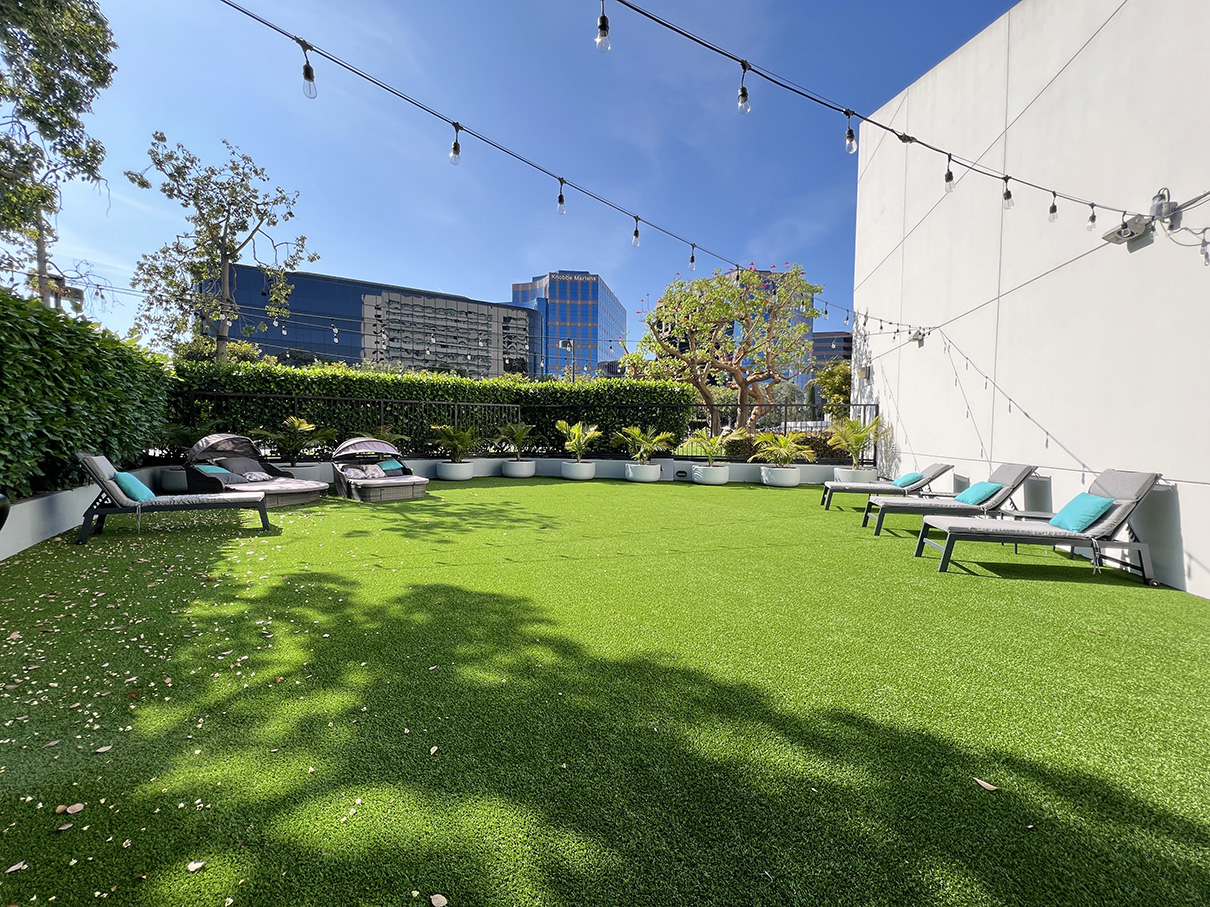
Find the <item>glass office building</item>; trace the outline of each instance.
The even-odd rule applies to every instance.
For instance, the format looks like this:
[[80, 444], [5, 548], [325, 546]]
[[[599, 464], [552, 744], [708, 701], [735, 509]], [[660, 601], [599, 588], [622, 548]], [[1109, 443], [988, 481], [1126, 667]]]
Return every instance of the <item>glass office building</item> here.
[[350, 363], [368, 362], [406, 370], [449, 371], [477, 378], [514, 374], [533, 376], [540, 374], [542, 321], [537, 305], [487, 302], [438, 292], [300, 272], [287, 275], [292, 287], [289, 318], [275, 319], [266, 313], [267, 292], [264, 275], [255, 267], [237, 265], [234, 276], [234, 295], [242, 316], [230, 331], [234, 339], [251, 330], [249, 336], [267, 355], [276, 355], [281, 361], [322, 359]]
[[536, 348], [541, 352], [537, 365], [538, 373], [562, 375], [569, 369], [580, 375], [596, 375], [602, 363], [616, 361], [622, 354], [622, 343], [626, 335], [626, 314], [621, 303], [600, 276], [589, 272], [561, 270], [534, 277], [530, 282], [512, 284], [512, 304], [516, 306], [533, 306], [540, 318], [541, 336]]

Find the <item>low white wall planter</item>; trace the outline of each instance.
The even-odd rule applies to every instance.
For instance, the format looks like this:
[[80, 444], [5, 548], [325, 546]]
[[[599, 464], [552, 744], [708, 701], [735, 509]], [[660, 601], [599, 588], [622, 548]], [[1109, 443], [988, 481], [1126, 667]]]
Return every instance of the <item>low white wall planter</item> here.
[[694, 464], [690, 471], [693, 482], [697, 484], [708, 485], [722, 485], [727, 484], [730, 474], [730, 466], [726, 464], [714, 465], [715, 466]]
[[821, 484], [834, 479], [835, 467], [826, 465], [808, 464], [803, 464], [798, 467], [800, 471], [800, 483], [805, 484]]
[[581, 481], [590, 480], [594, 478], [596, 473], [596, 465], [595, 461], [561, 461], [561, 474], [563, 478], [572, 480]]
[[642, 464], [635, 462], [628, 462], [625, 468], [625, 476], [628, 481], [635, 482], [645, 482], [647, 483], [659, 481], [661, 476], [661, 468], [659, 464]]
[[461, 462], [457, 463], [446, 461], [437, 464], [437, 475], [439, 479], [447, 481], [467, 481], [474, 477], [475, 468], [473, 462]]
[[877, 480], [877, 474], [876, 470], [870, 469], [854, 469], [838, 467], [834, 467], [834, 478], [836, 482], [851, 483], [869, 483]]
[[536, 461], [532, 460], [504, 460], [501, 464], [501, 472], [502, 476], [510, 478], [526, 478], [533, 477], [536, 472]]
[[798, 466], [761, 466], [761, 477], [763, 484], [774, 487], [796, 487], [800, 481], [800, 472]]

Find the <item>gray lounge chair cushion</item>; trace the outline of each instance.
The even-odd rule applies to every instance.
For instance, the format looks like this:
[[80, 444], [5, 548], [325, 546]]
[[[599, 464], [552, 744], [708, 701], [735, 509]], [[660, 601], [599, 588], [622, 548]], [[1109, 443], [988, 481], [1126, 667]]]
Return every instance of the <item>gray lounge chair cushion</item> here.
[[229, 502], [233, 504], [242, 503], [256, 504], [265, 498], [263, 492], [225, 492], [221, 494], [191, 494], [161, 495], [154, 498], [154, 503], [172, 505], [188, 505], [212, 503], [216, 501]]
[[907, 495], [926, 487], [934, 480], [954, 467], [950, 464], [934, 463], [922, 471], [920, 479], [909, 485], [901, 487], [895, 485], [890, 481], [884, 481], [865, 483], [847, 483], [836, 481], [829, 481], [824, 483], [825, 487], [834, 493]]
[[1042, 537], [1055, 540], [1055, 545], [1067, 541], [1090, 541], [1092, 537], [1086, 533], [1076, 533], [1054, 527], [1044, 520], [1034, 519], [1018, 520], [978, 517], [930, 516], [923, 518], [926, 525], [947, 533], [957, 530], [965, 534], [985, 535], [990, 539], [1011, 541], [1015, 537], [1019, 538]]
[[263, 468], [258, 460], [249, 458], [233, 457], [218, 460], [216, 464], [231, 472], [246, 476], [249, 472], [263, 472]]
[[872, 497], [873, 505], [879, 507], [889, 506], [892, 510], [906, 507], [927, 505], [931, 511], [953, 511], [959, 513], [983, 513], [999, 509], [1034, 471], [1037, 467], [1019, 464], [1006, 463], [996, 468], [989, 477], [988, 481], [1002, 486], [1000, 490], [979, 505], [956, 503], [953, 498], [893, 497]]
[[80, 458], [109, 497], [119, 506], [132, 508], [137, 506], [138, 502], [126, 495], [114, 480], [116, 469], [106, 457], [87, 455]]

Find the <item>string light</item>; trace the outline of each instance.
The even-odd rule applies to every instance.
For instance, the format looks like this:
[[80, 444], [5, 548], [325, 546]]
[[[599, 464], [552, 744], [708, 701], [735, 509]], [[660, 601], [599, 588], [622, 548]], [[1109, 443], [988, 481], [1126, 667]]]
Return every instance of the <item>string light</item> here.
[[559, 192], [557, 200], [557, 213], [561, 215], [566, 215], [566, 209], [564, 191], [565, 180], [560, 177], [559, 180]]
[[452, 165], [456, 166], [460, 164], [460, 148], [459, 135], [462, 127], [457, 121], [452, 124], [455, 131], [455, 136], [449, 156], [450, 161]]
[[1052, 202], [1049, 209], [1048, 220], [1053, 223], [1057, 221], [1058, 217], [1057, 198], [1057, 193], [1052, 191]]
[[598, 26], [595, 40], [596, 48], [599, 53], [606, 54], [611, 48], [611, 43], [609, 37], [610, 26], [608, 18], [605, 13], [605, 1], [601, 0], [601, 14], [598, 20]]
[[741, 61], [741, 83], [738, 94], [738, 110], [741, 115], [748, 114], [751, 109], [749, 98], [748, 90], [744, 84], [747, 73], [751, 67], [747, 60]]
[[947, 167], [944, 178], [944, 189], [947, 194], [953, 192], [955, 184], [952, 168], [952, 154], [947, 154]]
[[846, 118], [846, 122], [847, 126], [845, 136], [845, 145], [847, 153], [852, 154], [857, 151], [857, 142], [855, 133], [851, 125], [851, 118], [855, 113], [850, 110], [846, 109], [843, 111]]
[[304, 64], [302, 72], [304, 82], [303, 86], [304, 94], [308, 99], [316, 99], [317, 93], [313, 67], [309, 60], [309, 52], [312, 48], [305, 40], [295, 38], [296, 41], [304, 52]]
[[[691, 244], [691, 253], [689, 261], [689, 270], [692, 271], [696, 270], [695, 255], [696, 245]], [[1203, 251], [1205, 251], [1205, 247], [1206, 245], [1205, 240], [1203, 240]]]
[[640, 246], [640, 233], [639, 228], [640, 218], [636, 215], [634, 216], [635, 224], [632, 240], [632, 245], [636, 248]]
[[1095, 204], [1090, 204], [1090, 215], [1086, 222], [1085, 227], [1090, 232], [1095, 229], [1097, 220], [1096, 209]]
[[1003, 206], [1004, 210], [1008, 210], [1012, 209], [1014, 205], [1012, 192], [1009, 186], [1010, 177], [1006, 175], [1002, 177], [1004, 183], [1003, 200]]
[[1210, 267], [1210, 246], [1203, 232], [1203, 235], [1200, 246], [1200, 251], [1203, 257], [1204, 263], [1205, 266]]

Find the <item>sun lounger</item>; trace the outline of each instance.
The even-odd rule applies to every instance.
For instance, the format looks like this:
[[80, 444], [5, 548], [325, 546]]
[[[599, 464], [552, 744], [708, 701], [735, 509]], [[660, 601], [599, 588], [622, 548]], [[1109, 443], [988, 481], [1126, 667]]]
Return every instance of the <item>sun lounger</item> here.
[[297, 478], [290, 472], [280, 469], [262, 456], [250, 438], [231, 434], [213, 434], [199, 440], [187, 454], [185, 460], [185, 472], [188, 491], [196, 493], [221, 493], [264, 492], [268, 508], [314, 502], [331, 487], [329, 483]]
[[914, 494], [924, 489], [934, 480], [953, 468], [952, 464], [933, 463], [921, 472], [921, 478], [905, 486], [897, 486], [891, 481], [881, 481], [866, 483], [847, 483], [836, 481], [825, 481], [821, 503], [826, 509], [830, 509], [833, 495], [838, 493], [897, 496]]
[[916, 496], [892, 497], [877, 495], [870, 497], [865, 508], [862, 526], [867, 527], [871, 516], [876, 509], [878, 514], [874, 534], [880, 535], [885, 517], [890, 514], [934, 514], [956, 516], [978, 516], [997, 512], [1002, 507], [1011, 503], [1011, 497], [1037, 467], [1018, 464], [1003, 464], [989, 475], [988, 482], [1002, 486], [980, 504], [965, 503], [950, 497], [928, 497]]
[[[926, 515], [918, 537], [915, 555], [921, 557], [926, 544], [942, 552], [938, 571], [947, 572], [955, 544], [960, 541], [996, 542], [1017, 544], [1066, 545], [1075, 548], [1091, 548], [1094, 569], [1098, 569], [1106, 562], [1140, 572], [1144, 582], [1155, 585], [1149, 546], [1135, 537], [1126, 520], [1159, 478], [1159, 474], [1108, 470], [1099, 475], [1089, 488], [1089, 494], [1112, 499], [1113, 503], [1105, 513], [1083, 531], [1075, 532], [1052, 525], [1045, 514], [1003, 512], [1002, 518], [988, 517], [980, 518]], [[1105, 548], [1138, 554], [1139, 563], [1106, 556]], [[944, 542], [935, 541], [927, 536], [931, 528], [944, 533]], [[1124, 528], [1127, 534], [1125, 539], [1115, 538]]]
[[400, 451], [394, 445], [380, 439], [367, 437], [356, 437], [342, 443], [333, 453], [332, 466], [336, 493], [344, 497], [363, 502], [384, 502], [424, 497], [429, 479], [414, 475], [400, 460]]
[[137, 501], [127, 495], [117, 483], [115, 467], [104, 456], [77, 453], [77, 457], [101, 488], [99, 495], [86, 511], [76, 544], [85, 544], [93, 533], [100, 534], [107, 516], [117, 514], [134, 514], [140, 522], [142, 513], [215, 509], [254, 509], [259, 512], [263, 529], [271, 529], [266, 510], [265, 495], [260, 492], [236, 492], [209, 494], [158, 495], [144, 501]]

